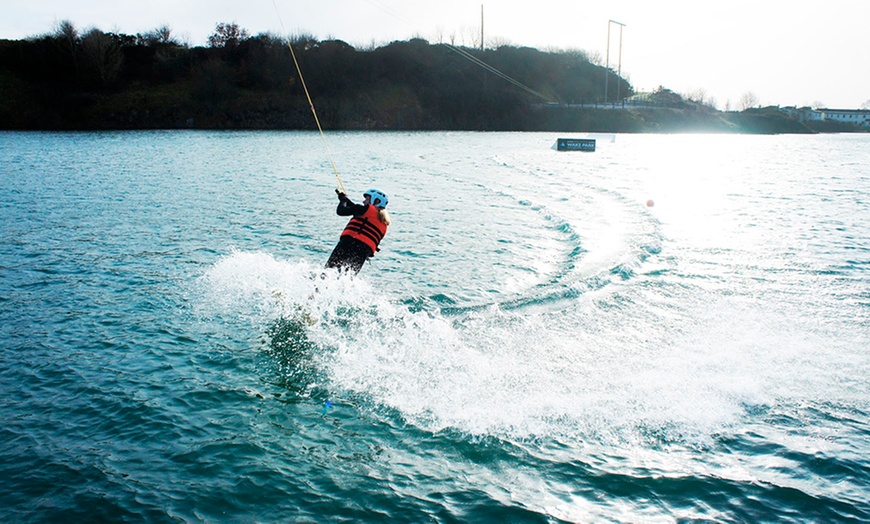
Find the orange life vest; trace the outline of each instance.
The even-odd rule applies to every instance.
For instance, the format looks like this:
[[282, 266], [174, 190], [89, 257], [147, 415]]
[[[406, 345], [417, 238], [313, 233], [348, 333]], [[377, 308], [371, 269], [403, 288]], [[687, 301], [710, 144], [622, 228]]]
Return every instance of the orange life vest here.
[[374, 205], [369, 205], [365, 212], [361, 215], [350, 220], [341, 235], [342, 237], [348, 236], [360, 241], [367, 245], [372, 251], [373, 256], [377, 250], [378, 245], [385, 235], [387, 230], [387, 225], [380, 220], [378, 214], [378, 210]]

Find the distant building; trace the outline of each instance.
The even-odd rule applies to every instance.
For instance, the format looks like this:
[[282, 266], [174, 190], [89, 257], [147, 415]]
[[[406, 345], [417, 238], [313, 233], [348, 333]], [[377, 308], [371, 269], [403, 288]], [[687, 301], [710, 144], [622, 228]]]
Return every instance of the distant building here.
[[821, 120], [828, 120], [859, 125], [861, 126], [870, 127], [870, 110], [852, 109], [819, 109], [818, 111], [823, 115]]
[[865, 127], [870, 127], [870, 110], [866, 109], [830, 109], [826, 108], [814, 109], [807, 107], [798, 108], [793, 106], [781, 108], [785, 112], [802, 121], [831, 121], [852, 124]]
[[823, 120], [823, 115], [819, 112], [810, 107], [804, 107], [798, 108], [794, 106], [780, 108], [791, 116], [801, 121], [818, 121]]

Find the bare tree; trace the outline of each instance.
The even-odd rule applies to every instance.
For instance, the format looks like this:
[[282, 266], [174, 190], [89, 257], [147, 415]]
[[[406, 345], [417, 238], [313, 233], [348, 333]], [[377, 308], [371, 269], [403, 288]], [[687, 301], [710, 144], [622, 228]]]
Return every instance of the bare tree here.
[[862, 109], [870, 109], [870, 99], [869, 99], [863, 103], [860, 107]]
[[79, 39], [79, 35], [78, 31], [74, 26], [72, 22], [68, 20], [63, 20], [58, 25], [55, 31], [55, 35], [70, 45], [73, 48]]
[[700, 105], [716, 109], [717, 103], [716, 98], [708, 94], [707, 90], [704, 88], [698, 88], [686, 94], [684, 98], [699, 105]]
[[827, 108], [827, 106], [824, 102], [817, 100], [810, 105], [814, 110], [823, 109]]
[[713, 109], [717, 109], [718, 107], [718, 102], [716, 98], [711, 95], [707, 97], [705, 105]]
[[74, 70], [77, 77], [79, 73], [78, 58], [78, 45], [80, 41], [80, 36], [77, 30], [71, 21], [67, 20], [63, 20], [58, 25], [55, 31], [55, 36], [62, 49], [70, 54], [72, 61]]
[[289, 36], [289, 41], [296, 49], [309, 50], [315, 48], [320, 44], [316, 36], [310, 33], [300, 32], [300, 33]]
[[705, 105], [707, 101], [707, 93], [706, 89], [702, 88], [698, 88], [691, 91], [683, 97], [687, 99], [700, 105]]
[[741, 110], [746, 110], [758, 106], [760, 103], [758, 98], [752, 91], [747, 91], [740, 97], [739, 102], [739, 106]]
[[180, 45], [178, 40], [173, 36], [170, 27], [166, 25], [157, 28], [142, 35], [142, 39], [148, 46], [169, 45]]
[[236, 23], [220, 23], [216, 25], [215, 32], [207, 38], [211, 47], [234, 47], [239, 45], [243, 40], [247, 39], [249, 35], [247, 30], [241, 27]]
[[119, 45], [111, 35], [94, 28], [85, 34], [81, 39], [82, 53], [89, 70], [92, 70], [97, 81], [101, 85], [108, 85], [117, 79], [122, 67], [123, 57]]
[[461, 30], [461, 45], [473, 48], [480, 48], [480, 44], [481, 45], [479, 28], [470, 26], [463, 26]]
[[577, 48], [564, 48], [561, 52], [567, 55], [572, 57], [581, 62], [586, 62], [593, 63], [592, 54], [585, 50]]
[[597, 66], [604, 66], [605, 60], [599, 51], [593, 51], [587, 55], [590, 63]]
[[497, 49], [501, 47], [507, 47], [513, 45], [511, 41], [508, 38], [496, 36], [497, 37], [490, 37], [488, 40], [488, 47], [492, 49]]
[[433, 33], [433, 40], [439, 43], [444, 43], [445, 33], [445, 28], [441, 25], [437, 25]]

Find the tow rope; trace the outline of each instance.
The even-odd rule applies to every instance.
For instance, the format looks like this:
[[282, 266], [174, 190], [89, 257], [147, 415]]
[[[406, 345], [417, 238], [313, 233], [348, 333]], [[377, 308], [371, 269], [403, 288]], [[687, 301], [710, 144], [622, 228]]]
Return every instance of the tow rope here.
[[[338, 188], [342, 193], [346, 193], [346, 191], [340, 177], [334, 161], [324, 132], [321, 125], [313, 102], [306, 84], [298, 61], [291, 42], [288, 37], [287, 43], [304, 91], [316, 124], [320, 134], [324, 148], [336, 178]], [[276, 0], [273, 0], [272, 2], [283, 33], [287, 35], [287, 32], [280, 15]]]

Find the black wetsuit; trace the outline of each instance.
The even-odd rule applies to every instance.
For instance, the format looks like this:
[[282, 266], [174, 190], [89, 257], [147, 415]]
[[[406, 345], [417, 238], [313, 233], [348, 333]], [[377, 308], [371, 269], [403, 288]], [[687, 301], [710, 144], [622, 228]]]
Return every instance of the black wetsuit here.
[[[373, 256], [371, 248], [361, 241], [349, 236], [342, 236], [333, 251], [326, 264], [326, 268], [338, 268], [346, 271], [353, 270], [355, 274], [360, 271], [363, 265], [368, 258]], [[364, 204], [355, 204], [345, 195], [342, 192], [339, 196], [339, 203], [336, 211], [339, 216], [361, 216], [367, 211], [368, 206]]]

